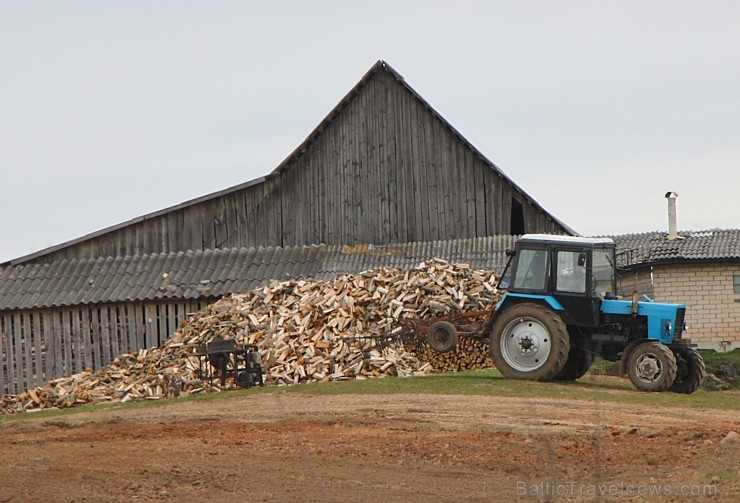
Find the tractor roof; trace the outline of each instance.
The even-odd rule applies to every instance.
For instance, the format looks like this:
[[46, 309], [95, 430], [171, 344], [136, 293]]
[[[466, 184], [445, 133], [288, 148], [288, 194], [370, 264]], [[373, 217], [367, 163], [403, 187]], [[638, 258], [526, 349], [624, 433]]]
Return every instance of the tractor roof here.
[[610, 238], [601, 237], [593, 238], [558, 235], [544, 234], [524, 234], [518, 241], [537, 242], [548, 244], [556, 244], [583, 245], [589, 246], [600, 245], [610, 245], [614, 246], [614, 241]]

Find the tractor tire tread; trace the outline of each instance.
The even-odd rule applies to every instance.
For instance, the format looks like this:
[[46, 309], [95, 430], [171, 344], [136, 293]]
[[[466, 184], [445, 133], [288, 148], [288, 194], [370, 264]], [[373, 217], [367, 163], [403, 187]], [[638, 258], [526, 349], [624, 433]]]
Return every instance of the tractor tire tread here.
[[[689, 375], [684, 379], [676, 379], [668, 389], [673, 392], [687, 394], [691, 394], [699, 388], [706, 374], [705, 363], [702, 356], [696, 349], [690, 348], [686, 348], [681, 350], [676, 351], [677, 360], [680, 358], [687, 360]], [[678, 362], [679, 365], [683, 362]]]
[[[567, 362], [570, 346], [569, 334], [566, 325], [556, 312], [539, 304], [529, 303], [522, 303], [511, 307], [499, 316], [491, 331], [490, 341], [490, 349], [492, 358], [496, 367], [503, 376], [507, 378], [543, 381], [553, 381], [562, 370]], [[530, 372], [517, 371], [509, 366], [501, 355], [501, 348], [500, 337], [503, 330], [510, 322], [518, 317], [531, 316], [537, 318], [548, 330], [553, 341], [558, 340], [558, 344], [553, 344], [554, 353], [548, 358], [548, 362], [534, 371]]]
[[[668, 390], [675, 380], [677, 373], [677, 362], [675, 356], [670, 348], [656, 341], [647, 341], [635, 347], [630, 354], [629, 359], [628, 373], [631, 381], [636, 388], [642, 391], [659, 392]], [[645, 385], [633, 374], [634, 370], [634, 355], [638, 354], [648, 348], [663, 356], [663, 361], [668, 364], [665, 365], [666, 377], [662, 379], [656, 385]]]

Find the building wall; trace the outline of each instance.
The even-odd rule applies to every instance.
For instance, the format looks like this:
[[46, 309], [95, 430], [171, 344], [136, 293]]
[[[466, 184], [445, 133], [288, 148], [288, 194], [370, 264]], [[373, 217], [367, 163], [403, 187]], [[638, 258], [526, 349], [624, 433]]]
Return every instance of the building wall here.
[[[687, 304], [686, 322], [689, 327], [688, 336], [703, 349], [723, 350], [740, 347], [740, 294], [733, 294], [733, 275], [740, 274], [740, 264], [734, 263], [719, 264], [675, 265], [657, 266], [653, 267], [653, 282], [656, 301]], [[723, 345], [723, 341], [729, 341], [729, 345]]]
[[[633, 271], [629, 271], [621, 274], [618, 279], [618, 294], [626, 299], [631, 299], [631, 295], [635, 291], [640, 294], [644, 294], [653, 299], [654, 294], [652, 274], [652, 269], [648, 268]], [[646, 300], [641, 297], [640, 300]]]
[[128, 225], [38, 257], [36, 261], [50, 262], [63, 258], [87, 258], [237, 247], [296, 246], [315, 244], [386, 244], [454, 239], [531, 232], [563, 234], [569, 232], [543, 210], [534, 204], [467, 144], [390, 73], [379, 69], [368, 79], [335, 115], [331, 115], [302, 151], [294, 154], [289, 162], [262, 181], [133, 222]]

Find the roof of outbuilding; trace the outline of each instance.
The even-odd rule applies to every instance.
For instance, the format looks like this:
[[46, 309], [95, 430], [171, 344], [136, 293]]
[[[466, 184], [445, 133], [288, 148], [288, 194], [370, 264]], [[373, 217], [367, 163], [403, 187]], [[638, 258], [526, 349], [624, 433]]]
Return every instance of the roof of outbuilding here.
[[666, 232], [654, 232], [613, 236], [618, 252], [622, 252], [622, 265], [633, 267], [644, 267], [655, 264], [667, 263], [732, 261], [740, 261], [740, 229], [714, 230], [700, 231], [683, 231], [678, 233], [679, 239], [669, 240]]
[[326, 279], [345, 273], [354, 273], [382, 266], [389, 266], [410, 269], [422, 261], [438, 258], [496, 271], [502, 269], [506, 261], [504, 250], [514, 245], [516, 236], [496, 236], [470, 239], [377, 246], [370, 245], [342, 246], [313, 245], [300, 247], [240, 248], [80, 260], [63, 260], [46, 264], [24, 264], [0, 268], [0, 310], [30, 309], [69, 306], [83, 304], [217, 297], [232, 293], [249, 291], [273, 279], [308, 278]]

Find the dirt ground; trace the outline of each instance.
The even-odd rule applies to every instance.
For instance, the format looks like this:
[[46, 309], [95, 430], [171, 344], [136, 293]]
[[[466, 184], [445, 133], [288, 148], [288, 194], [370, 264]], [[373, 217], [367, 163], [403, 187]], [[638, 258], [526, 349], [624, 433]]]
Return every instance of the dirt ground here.
[[[598, 501], [689, 501], [711, 495], [711, 501], [739, 501], [740, 441], [719, 443], [732, 430], [740, 432], [740, 412], [637, 406], [588, 401], [446, 395], [309, 395], [275, 392], [223, 400], [182, 402], [155, 407], [100, 411], [0, 423], [0, 501], [172, 501], [359, 502]], [[727, 394], [728, 399], [739, 399], [739, 394]]]

